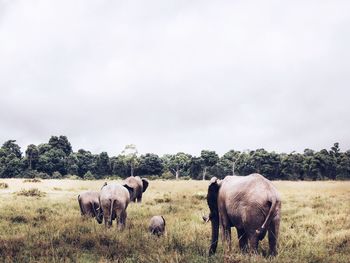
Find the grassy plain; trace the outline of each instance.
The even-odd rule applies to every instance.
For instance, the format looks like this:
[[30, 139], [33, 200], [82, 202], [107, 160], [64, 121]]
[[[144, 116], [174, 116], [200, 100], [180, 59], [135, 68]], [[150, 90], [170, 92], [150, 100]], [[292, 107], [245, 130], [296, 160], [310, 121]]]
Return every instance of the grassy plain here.
[[[76, 196], [86, 190], [99, 190], [104, 181], [54, 180], [43, 180], [39, 182], [25, 182], [21, 179], [1, 179], [0, 183], [5, 183], [9, 186], [0, 190], [0, 254], [1, 262], [350, 262], [350, 182], [335, 182], [331, 181], [313, 182], [273, 182], [283, 197], [282, 210], [283, 215], [281, 224], [279, 244], [279, 255], [274, 258], [267, 257], [268, 245], [267, 237], [260, 243], [259, 254], [254, 256], [240, 253], [234, 230], [232, 250], [229, 254], [224, 252], [220, 240], [217, 254], [209, 259], [207, 255], [211, 234], [210, 224], [204, 224], [201, 217], [203, 213], [209, 213], [205, 199], [208, 181], [151, 181], [149, 189], [145, 192], [142, 204], [131, 204], [128, 208], [127, 228], [120, 233], [114, 224], [111, 229], [105, 229], [94, 220], [82, 220]], [[148, 235], [147, 228], [149, 219], [156, 214], [162, 214], [167, 220], [167, 232], [165, 236], [158, 238]], [[30, 193], [38, 193], [40, 197], [31, 197]], [[39, 191], [25, 191], [36, 187]], [[17, 193], [29, 193], [21, 196]]]

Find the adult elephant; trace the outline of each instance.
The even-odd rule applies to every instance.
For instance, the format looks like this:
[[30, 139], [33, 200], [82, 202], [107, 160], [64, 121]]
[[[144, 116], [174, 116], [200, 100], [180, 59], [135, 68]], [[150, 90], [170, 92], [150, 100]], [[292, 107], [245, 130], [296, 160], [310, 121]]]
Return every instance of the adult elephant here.
[[105, 184], [101, 189], [99, 197], [99, 203], [101, 208], [100, 213], [103, 213], [104, 221], [106, 227], [111, 227], [113, 219], [117, 219], [117, 225], [120, 230], [124, 229], [126, 221], [127, 215], [126, 210], [130, 201], [130, 197], [133, 193], [133, 189], [127, 185], [123, 185], [115, 183]]
[[147, 179], [143, 178], [141, 178], [138, 176], [130, 176], [124, 180], [124, 184], [128, 185], [129, 187], [133, 188], [134, 191], [132, 197], [130, 198], [132, 202], [135, 202], [137, 199], [137, 202], [141, 203], [142, 201], [142, 196], [148, 187], [149, 183]]
[[263, 239], [268, 231], [269, 246], [271, 255], [277, 255], [277, 242], [279, 231], [281, 212], [281, 201], [280, 196], [276, 189], [271, 182], [259, 174], [252, 174], [248, 176], [226, 176], [223, 180], [219, 180], [215, 177], [211, 179], [208, 189], [207, 201], [210, 211], [207, 221], [211, 220], [212, 234], [211, 243], [209, 251], [209, 255], [215, 254], [217, 246], [219, 231], [219, 224], [221, 224], [223, 235], [223, 240], [230, 250], [231, 242], [231, 227], [236, 227], [239, 241], [240, 248], [245, 251], [249, 248], [251, 252], [257, 252], [258, 242]]
[[78, 195], [78, 201], [81, 213], [82, 216], [93, 217], [95, 217], [98, 223], [101, 224], [103, 219], [103, 213], [100, 213], [99, 196], [99, 192], [93, 191], [87, 191]]

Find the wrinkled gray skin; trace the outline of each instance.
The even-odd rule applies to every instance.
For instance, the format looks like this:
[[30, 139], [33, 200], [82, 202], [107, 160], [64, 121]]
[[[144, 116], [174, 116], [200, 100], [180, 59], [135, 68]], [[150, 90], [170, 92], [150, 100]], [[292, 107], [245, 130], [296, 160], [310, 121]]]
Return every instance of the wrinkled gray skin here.
[[149, 226], [149, 231], [150, 233], [158, 236], [158, 237], [164, 234], [165, 230], [165, 224], [166, 226], [165, 220], [163, 216], [153, 216], [150, 221]]
[[124, 184], [126, 184], [130, 187], [134, 189], [134, 192], [130, 199], [131, 199], [132, 202], [135, 202], [137, 199], [137, 202], [141, 203], [142, 201], [142, 196], [148, 187], [149, 183], [147, 179], [143, 178], [142, 179], [138, 176], [130, 176], [124, 180]]
[[99, 197], [99, 202], [104, 219], [105, 225], [108, 228], [112, 226], [112, 220], [117, 219], [117, 225], [120, 230], [124, 229], [126, 221], [127, 215], [126, 210], [130, 201], [130, 195], [132, 195], [133, 189], [128, 187], [127, 185], [123, 185], [115, 183], [105, 184], [101, 189]]
[[99, 199], [99, 192], [93, 191], [88, 191], [78, 195], [78, 202], [80, 207], [81, 215], [84, 216], [91, 217], [95, 217], [98, 223], [101, 224], [103, 219], [103, 214], [100, 210]]
[[237, 233], [241, 250], [245, 251], [249, 248], [251, 252], [257, 253], [258, 242], [263, 239], [268, 231], [269, 246], [271, 255], [277, 255], [277, 242], [279, 231], [281, 212], [281, 201], [280, 196], [276, 189], [271, 182], [259, 174], [252, 174], [248, 176], [227, 176], [221, 181], [214, 177], [211, 180], [208, 189], [207, 201], [210, 209], [210, 214], [208, 220], [211, 220], [212, 230], [212, 237], [209, 255], [215, 254], [217, 248], [219, 229], [220, 224], [223, 234], [223, 242], [230, 250], [231, 244], [231, 227], [237, 228]]

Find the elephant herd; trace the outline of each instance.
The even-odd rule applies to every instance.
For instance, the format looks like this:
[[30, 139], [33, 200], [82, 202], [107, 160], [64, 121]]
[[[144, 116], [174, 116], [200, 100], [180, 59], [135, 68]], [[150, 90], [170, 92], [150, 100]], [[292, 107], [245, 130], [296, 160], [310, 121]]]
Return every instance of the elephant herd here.
[[[235, 227], [237, 231], [237, 235], [240, 249], [244, 252], [249, 251], [257, 254], [258, 244], [265, 236], [268, 232], [268, 237], [270, 252], [273, 256], [277, 254], [277, 244], [281, 214], [281, 199], [279, 193], [270, 181], [259, 174], [253, 174], [246, 176], [226, 176], [222, 181], [214, 177], [210, 180], [207, 195], [207, 202], [210, 212], [208, 216], [203, 216], [203, 220], [207, 222], [211, 220], [211, 241], [209, 251], [209, 256], [215, 253], [218, 243], [219, 227], [221, 226], [223, 244], [230, 250], [231, 246], [231, 227]], [[91, 191], [83, 193], [78, 196], [78, 200], [82, 216], [95, 217], [98, 223], [102, 224], [103, 218], [106, 227], [110, 227], [113, 220], [117, 220], [118, 229], [122, 230], [125, 226], [127, 215], [127, 209], [129, 202], [142, 202], [142, 195], [146, 190], [149, 184], [147, 180], [143, 178], [131, 176], [126, 179], [120, 184], [116, 183], [104, 184], [99, 192]], [[158, 236], [164, 234], [166, 222], [163, 216], [155, 216], [151, 218], [149, 225], [149, 232]]]

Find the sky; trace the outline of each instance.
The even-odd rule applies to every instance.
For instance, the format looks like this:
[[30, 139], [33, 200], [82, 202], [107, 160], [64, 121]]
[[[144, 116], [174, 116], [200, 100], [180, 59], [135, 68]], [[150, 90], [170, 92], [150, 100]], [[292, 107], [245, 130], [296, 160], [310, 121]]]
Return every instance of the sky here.
[[100, 1], [84, 0], [0, 0], [0, 143], [14, 138], [24, 151], [27, 145], [45, 143], [53, 135], [66, 135], [76, 151], [81, 148], [97, 153], [107, 151], [110, 156], [120, 154], [126, 144], [135, 144], [140, 154], [150, 152], [158, 154], [184, 152], [198, 156], [203, 149], [214, 150], [221, 155], [231, 149], [240, 150], [264, 148], [270, 151], [283, 152], [302, 151], [306, 148], [318, 150], [331, 147], [334, 142], [339, 142], [341, 150], [350, 150], [350, 0], [243, 1], [167, 0]]

